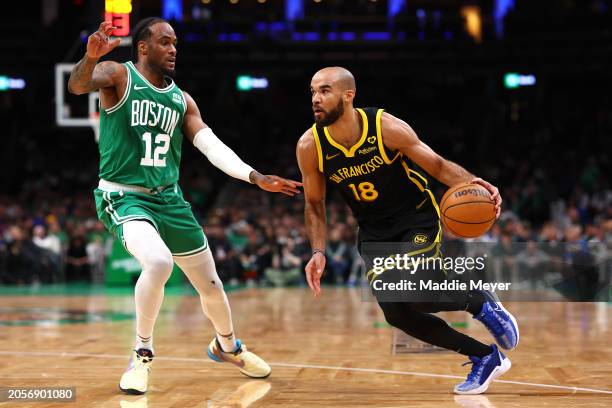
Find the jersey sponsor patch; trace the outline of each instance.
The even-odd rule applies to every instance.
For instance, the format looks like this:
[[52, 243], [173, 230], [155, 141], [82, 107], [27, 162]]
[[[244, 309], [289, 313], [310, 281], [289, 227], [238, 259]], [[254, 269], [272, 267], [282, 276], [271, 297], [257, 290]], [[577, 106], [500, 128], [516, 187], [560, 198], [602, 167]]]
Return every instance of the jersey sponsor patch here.
[[173, 101], [182, 105], [182, 100], [181, 96], [177, 93], [173, 93], [172, 96]]
[[368, 154], [373, 151], [378, 149], [377, 148], [376, 146], [371, 146], [366, 148], [360, 149], [359, 148], [358, 153], [362, 155]]

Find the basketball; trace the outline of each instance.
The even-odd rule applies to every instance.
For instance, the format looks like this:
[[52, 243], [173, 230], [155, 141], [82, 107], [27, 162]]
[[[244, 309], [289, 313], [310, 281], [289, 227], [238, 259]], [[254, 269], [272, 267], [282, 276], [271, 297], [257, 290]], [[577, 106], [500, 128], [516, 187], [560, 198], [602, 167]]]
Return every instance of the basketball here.
[[467, 238], [472, 238], [480, 236], [490, 229], [494, 222], [496, 217], [495, 205], [488, 190], [479, 184], [463, 183], [452, 187], [445, 193], [441, 201], [440, 209], [442, 222], [446, 229], [456, 236]]

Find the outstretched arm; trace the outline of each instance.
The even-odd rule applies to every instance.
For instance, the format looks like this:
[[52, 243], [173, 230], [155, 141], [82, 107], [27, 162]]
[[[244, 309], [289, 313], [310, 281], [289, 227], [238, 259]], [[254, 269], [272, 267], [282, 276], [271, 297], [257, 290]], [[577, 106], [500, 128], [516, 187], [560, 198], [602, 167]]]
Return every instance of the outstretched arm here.
[[485, 187], [491, 193], [491, 197], [495, 202], [496, 213], [499, 217], [501, 207], [502, 199], [497, 188], [489, 183], [475, 176], [456, 163], [445, 159], [434, 151], [426, 144], [420, 140], [412, 128], [405, 122], [387, 113], [383, 113], [382, 120], [382, 131], [384, 144], [391, 149], [397, 150], [408, 157], [435, 178], [448, 186], [452, 186], [464, 182], [476, 183]]
[[302, 177], [305, 196], [305, 226], [312, 250], [312, 256], [305, 269], [308, 285], [317, 297], [321, 293], [320, 280], [324, 270], [326, 261], [325, 255], [326, 241], [326, 220], [325, 199], [326, 187], [324, 175], [318, 170], [318, 158], [314, 138], [310, 129], [300, 139], [297, 144], [296, 153]]
[[240, 179], [257, 185], [262, 189], [271, 192], [280, 192], [284, 194], [292, 196], [299, 193], [297, 187], [303, 185], [295, 181], [285, 179], [274, 175], [263, 175], [244, 162], [227, 146], [221, 141], [203, 121], [199, 110], [194, 100], [187, 92], [183, 92], [187, 104], [186, 111], [183, 122], [183, 132], [188, 139], [206, 156], [213, 165], [232, 177]]
[[116, 27], [113, 27], [111, 23], [106, 21], [101, 23], [98, 31], [89, 36], [87, 46], [87, 51], [84, 57], [76, 64], [71, 73], [68, 83], [68, 89], [71, 93], [79, 95], [93, 91], [102, 88], [106, 88], [115, 86], [119, 77], [126, 71], [117, 68], [121, 65], [113, 61], [105, 61], [98, 64], [98, 60], [118, 46], [120, 42], [120, 38], [109, 43], [109, 36]]

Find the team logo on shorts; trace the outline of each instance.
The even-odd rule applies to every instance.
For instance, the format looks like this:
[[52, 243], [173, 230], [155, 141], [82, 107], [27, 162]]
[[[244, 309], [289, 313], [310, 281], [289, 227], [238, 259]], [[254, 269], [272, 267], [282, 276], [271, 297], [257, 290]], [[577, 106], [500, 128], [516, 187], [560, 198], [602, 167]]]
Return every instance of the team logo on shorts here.
[[376, 136], [371, 136], [367, 138], [367, 140], [370, 144], [374, 144], [376, 141]]
[[419, 246], [422, 245], [426, 244], [428, 241], [428, 236], [424, 234], [419, 233], [414, 236], [412, 241], [413, 241], [414, 244]]

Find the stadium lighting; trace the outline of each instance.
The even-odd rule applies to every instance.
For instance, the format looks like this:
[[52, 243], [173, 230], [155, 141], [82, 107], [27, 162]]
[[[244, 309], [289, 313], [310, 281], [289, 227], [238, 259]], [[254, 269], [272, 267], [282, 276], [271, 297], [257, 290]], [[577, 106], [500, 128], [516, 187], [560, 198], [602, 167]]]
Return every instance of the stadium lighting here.
[[264, 89], [268, 88], [269, 83], [267, 78], [257, 78], [246, 75], [242, 75], [237, 77], [236, 82], [236, 86], [237, 90], [245, 92], [250, 91], [254, 89]]
[[285, 5], [285, 19], [288, 21], [294, 21], [300, 19], [304, 17], [304, 0], [286, 0]]
[[520, 87], [529, 86], [534, 86], [536, 82], [536, 77], [531, 74], [524, 75], [516, 73], [506, 73], [504, 76], [504, 85], [506, 89], [515, 89]]
[[0, 76], [0, 91], [5, 91], [13, 89], [24, 89], [26, 84], [24, 79], [20, 78], [12, 78], [5, 76]]
[[162, 3], [162, 15], [164, 19], [169, 20], [182, 21], [183, 17], [183, 12], [182, 1], [178, 0], [164, 0]]
[[396, 16], [405, 9], [406, 5], [406, 0], [389, 0], [387, 4], [388, 4], [388, 7], [387, 14], [389, 18], [393, 18]]

